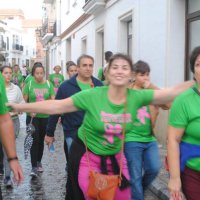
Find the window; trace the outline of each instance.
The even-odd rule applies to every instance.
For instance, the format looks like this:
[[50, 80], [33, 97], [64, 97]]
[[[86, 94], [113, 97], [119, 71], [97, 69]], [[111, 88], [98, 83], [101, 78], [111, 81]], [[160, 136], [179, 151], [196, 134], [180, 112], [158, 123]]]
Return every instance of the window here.
[[105, 28], [102, 27], [98, 28], [98, 30], [96, 30], [95, 45], [95, 50], [96, 48], [95, 55], [95, 61], [97, 68], [105, 66], [104, 65], [104, 29]]
[[85, 36], [83, 39], [82, 37], [82, 42], [81, 46], [82, 54], [86, 54], [87, 52], [87, 40]]
[[71, 37], [67, 39], [66, 42], [66, 61], [72, 60], [71, 59]]
[[128, 49], [127, 47], [127, 52], [129, 56], [132, 56], [132, 21], [128, 21], [130, 22], [127, 22], [127, 30], [128, 28], [127, 35], [127, 45]]
[[189, 0], [188, 3], [188, 13], [192, 13], [196, 12], [200, 10], [200, 1], [198, 0]]
[[9, 37], [7, 37], [7, 50], [9, 50]]
[[186, 16], [187, 22], [187, 27], [186, 46], [186, 68], [185, 79], [192, 79], [193, 77], [193, 75], [190, 70], [189, 63], [189, 56], [191, 52], [196, 46], [200, 46], [200, 39], [199, 35], [200, 31], [200, 1], [198, 0], [188, 0], [187, 3], [186, 10], [187, 8], [186, 14], [187, 12], [187, 18]]
[[133, 40], [132, 36], [133, 35], [132, 20], [132, 11], [126, 13], [120, 17], [119, 18], [119, 42], [119, 51], [128, 54], [131, 58], [133, 55], [132, 47], [133, 45]]

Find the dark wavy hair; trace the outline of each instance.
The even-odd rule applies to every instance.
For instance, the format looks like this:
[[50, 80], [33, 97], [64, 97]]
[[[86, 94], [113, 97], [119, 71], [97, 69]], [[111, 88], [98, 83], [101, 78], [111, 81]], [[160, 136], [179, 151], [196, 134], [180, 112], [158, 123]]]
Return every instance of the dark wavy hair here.
[[151, 73], [150, 72], [150, 67], [148, 63], [141, 60], [137, 61], [133, 66], [133, 69], [135, 73], [139, 73], [144, 74], [147, 72]]

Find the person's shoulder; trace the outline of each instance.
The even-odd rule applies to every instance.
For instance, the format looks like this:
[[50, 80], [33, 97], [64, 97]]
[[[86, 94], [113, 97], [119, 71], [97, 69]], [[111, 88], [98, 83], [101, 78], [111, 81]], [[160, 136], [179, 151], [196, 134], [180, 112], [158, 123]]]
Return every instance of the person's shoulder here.
[[180, 95], [177, 96], [175, 100], [178, 101], [185, 101], [191, 98], [193, 98], [193, 96], [195, 93], [193, 89], [191, 88], [188, 89], [180, 94]]
[[99, 79], [98, 79], [92, 76], [92, 82], [93, 82], [95, 86], [103, 86], [102, 80], [101, 82]]
[[13, 89], [18, 91], [18, 90], [22, 91], [21, 90], [19, 86], [12, 83], [11, 82], [11, 86]]

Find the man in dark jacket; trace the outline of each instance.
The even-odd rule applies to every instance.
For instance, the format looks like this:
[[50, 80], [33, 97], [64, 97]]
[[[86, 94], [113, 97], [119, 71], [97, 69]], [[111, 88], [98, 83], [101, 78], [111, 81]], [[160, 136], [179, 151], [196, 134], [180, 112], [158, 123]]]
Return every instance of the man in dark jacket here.
[[[98, 86], [103, 86], [102, 82], [92, 76], [93, 70], [94, 61], [93, 57], [92, 57], [88, 55], [83, 55], [78, 58], [77, 63], [77, 75], [74, 76], [68, 80], [64, 81], [60, 86], [56, 95], [55, 99], [64, 99], [69, 97], [76, 93], [80, 92], [82, 90], [87, 89]], [[64, 133], [65, 139], [64, 146], [66, 158], [67, 161], [68, 159], [68, 153], [72, 142], [74, 137], [77, 133], [78, 129], [81, 125], [83, 120], [84, 115], [84, 111], [79, 111], [71, 113], [66, 113], [61, 116], [62, 125]], [[54, 134], [56, 127], [56, 125], [60, 116], [61, 115], [51, 115], [48, 120], [48, 123], [46, 131], [46, 135], [45, 140], [47, 144], [51, 144], [54, 140]]]

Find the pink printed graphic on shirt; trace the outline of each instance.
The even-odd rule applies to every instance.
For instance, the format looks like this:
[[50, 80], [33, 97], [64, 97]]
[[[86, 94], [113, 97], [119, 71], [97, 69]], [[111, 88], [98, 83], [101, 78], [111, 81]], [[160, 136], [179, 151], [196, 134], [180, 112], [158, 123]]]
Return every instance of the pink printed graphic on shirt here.
[[55, 87], [59, 87], [59, 78], [54, 78], [54, 85]]
[[46, 93], [49, 91], [45, 88], [41, 89], [35, 89], [33, 90], [35, 94], [36, 98], [36, 102], [42, 101], [46, 100], [44, 98], [45, 93]]
[[120, 138], [122, 137], [121, 132], [122, 134], [122, 126], [119, 124], [111, 125], [113, 124], [105, 123], [104, 127], [105, 131], [105, 136], [104, 136], [110, 144], [113, 144], [114, 142], [114, 136], [116, 136]]
[[[128, 113], [124, 114], [113, 114], [107, 113], [102, 111], [101, 114], [101, 122], [102, 120], [105, 124], [104, 125], [105, 134], [104, 136], [106, 139], [107, 143], [113, 144], [114, 142], [114, 137], [116, 136], [121, 139], [122, 137], [122, 125], [125, 121], [127, 124], [128, 122], [132, 122], [131, 116], [132, 115]], [[104, 145], [106, 144], [104, 143], [103, 143]]]
[[147, 111], [147, 107], [145, 106], [137, 110], [137, 117], [143, 125], [144, 123], [145, 125], [145, 118], [150, 118], [150, 115]]

